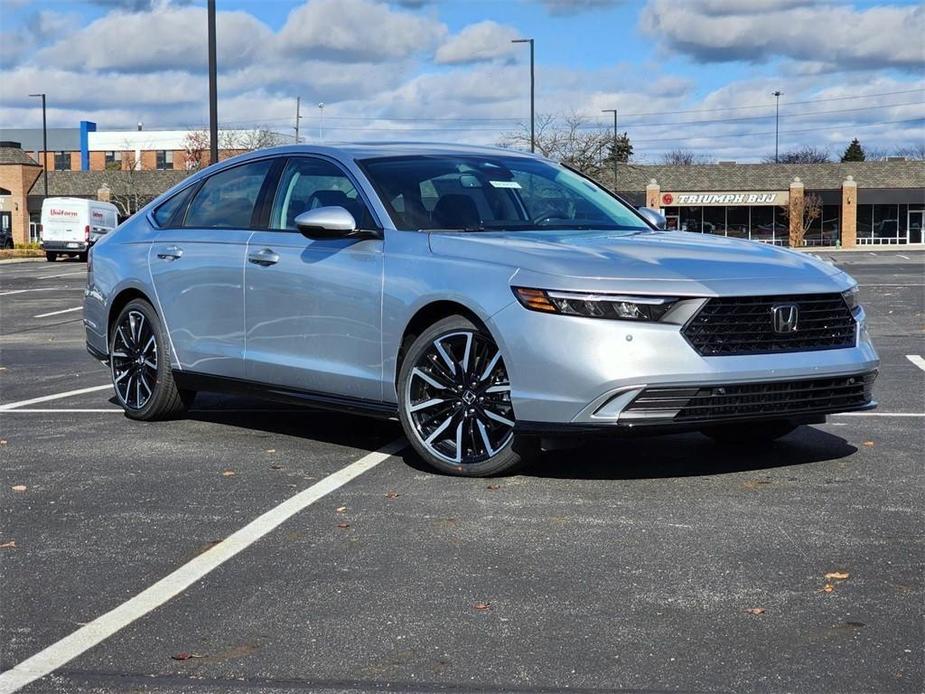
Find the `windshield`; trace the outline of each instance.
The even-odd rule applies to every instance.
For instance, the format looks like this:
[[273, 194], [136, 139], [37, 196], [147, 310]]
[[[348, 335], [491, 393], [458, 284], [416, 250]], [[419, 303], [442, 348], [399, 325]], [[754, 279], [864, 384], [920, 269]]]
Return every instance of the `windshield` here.
[[397, 228], [403, 230], [461, 230], [474, 231], [497, 230], [592, 229], [652, 230], [635, 212], [595, 184], [565, 168], [532, 158], [511, 156], [447, 155], [428, 155], [369, 159], [359, 163], [376, 189]]

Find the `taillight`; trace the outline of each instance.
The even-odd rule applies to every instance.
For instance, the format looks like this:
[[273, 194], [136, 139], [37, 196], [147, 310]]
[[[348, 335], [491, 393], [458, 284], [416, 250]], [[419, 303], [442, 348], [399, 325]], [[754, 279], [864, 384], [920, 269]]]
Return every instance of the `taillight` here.
[[88, 244], [89, 243], [91, 234], [90, 233], [90, 226], [88, 225], [86, 226], [85, 227], [85, 240]]

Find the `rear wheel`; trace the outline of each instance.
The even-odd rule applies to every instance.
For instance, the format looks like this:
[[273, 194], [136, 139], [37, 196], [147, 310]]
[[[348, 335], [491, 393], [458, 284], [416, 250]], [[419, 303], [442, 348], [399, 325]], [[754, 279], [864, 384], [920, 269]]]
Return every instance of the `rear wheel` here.
[[136, 299], [127, 304], [115, 321], [110, 339], [110, 357], [112, 377], [117, 399], [129, 418], [146, 421], [174, 418], [183, 414], [195, 396], [194, 392], [177, 388], [172, 375], [166, 336], [156, 313], [146, 300]]
[[428, 464], [443, 472], [456, 475], [478, 477], [510, 472], [527, 460], [536, 450], [536, 442], [514, 435], [515, 419], [511, 402], [509, 377], [498, 346], [487, 332], [461, 316], [452, 316], [435, 323], [412, 342], [403, 361], [398, 386], [400, 418], [409, 440], [416, 451]]
[[768, 422], [755, 422], [751, 424], [724, 424], [702, 428], [700, 432], [720, 443], [739, 445], [765, 443], [784, 437], [794, 431], [798, 426], [785, 421], [772, 421]]
[[50, 252], [46, 251], [45, 256], [47, 261], [49, 262], [53, 262], [57, 260], [58, 254], [53, 252]]

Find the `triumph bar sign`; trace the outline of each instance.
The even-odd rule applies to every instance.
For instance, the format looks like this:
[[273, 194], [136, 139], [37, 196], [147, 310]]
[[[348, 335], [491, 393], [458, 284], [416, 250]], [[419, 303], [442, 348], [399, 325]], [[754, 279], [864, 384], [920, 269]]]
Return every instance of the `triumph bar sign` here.
[[789, 191], [759, 191], [755, 192], [665, 192], [661, 194], [661, 203], [662, 207], [675, 206], [770, 206], [787, 205], [789, 201]]

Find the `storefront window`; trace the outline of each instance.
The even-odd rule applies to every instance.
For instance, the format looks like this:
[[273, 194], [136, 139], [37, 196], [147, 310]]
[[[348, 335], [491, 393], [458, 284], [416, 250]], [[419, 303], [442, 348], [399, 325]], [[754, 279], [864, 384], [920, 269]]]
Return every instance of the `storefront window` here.
[[873, 205], [865, 204], [857, 205], [857, 237], [870, 239], [873, 234]]
[[899, 216], [898, 205], [873, 205], [873, 236], [874, 240], [893, 239], [899, 238]]
[[698, 232], [702, 231], [702, 207], [679, 207], [680, 229], [685, 231]]
[[666, 230], [672, 231], [676, 231], [679, 229], [678, 214], [678, 207], [662, 207], [662, 213], [666, 218]]
[[751, 209], [751, 239], [766, 242], [772, 242], [774, 238], [773, 228], [774, 218], [773, 212], [774, 208], [766, 206], [756, 206]]
[[705, 207], [703, 210], [703, 232], [721, 235], [725, 235], [726, 225], [725, 214], [726, 216], [726, 207]]
[[821, 220], [821, 232], [820, 237], [821, 245], [830, 246], [836, 245], [836, 241], [840, 239], [840, 205], [824, 205], [822, 211]]
[[739, 238], [749, 238], [749, 207], [745, 206], [731, 206], [726, 208], [726, 214], [727, 236]]

